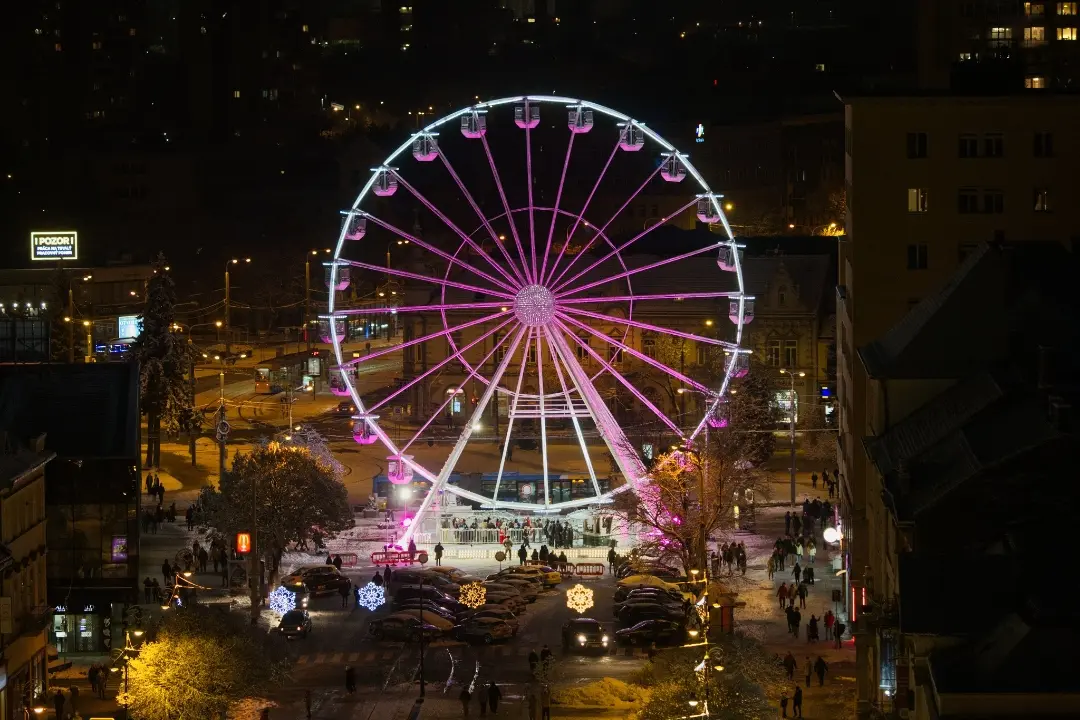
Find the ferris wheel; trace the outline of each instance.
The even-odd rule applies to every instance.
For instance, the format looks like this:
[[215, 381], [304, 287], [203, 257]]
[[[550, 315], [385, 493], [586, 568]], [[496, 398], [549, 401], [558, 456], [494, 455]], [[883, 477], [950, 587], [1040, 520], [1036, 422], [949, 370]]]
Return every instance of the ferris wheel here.
[[[327, 278], [331, 289], [347, 288], [353, 268], [386, 275], [388, 287], [404, 288], [392, 313], [411, 329], [401, 342], [357, 358], [342, 350], [356, 318], [387, 316], [387, 307], [344, 307], [331, 291], [325, 332], [333, 342], [341, 393], [358, 408], [354, 433], [358, 442], [386, 447], [390, 482], [405, 483], [418, 475], [432, 484], [402, 542], [406, 542], [441, 490], [486, 507], [545, 512], [605, 503], [616, 493], [637, 488], [647, 476], [642, 460], [626, 438], [611, 399], [618, 392], [683, 443], [692, 443], [706, 426], [724, 425], [721, 404], [731, 378], [746, 373], [750, 351], [741, 346], [744, 325], [753, 318], [753, 298], [745, 293], [740, 252], [719, 200], [687, 156], [643, 123], [608, 107], [578, 99], [548, 96], [519, 96], [477, 103], [421, 127], [374, 169], [344, 219]], [[720, 372], [709, 386], [657, 358], [633, 338], [674, 337], [719, 354]], [[661, 226], [694, 217], [715, 231], [702, 246], [667, 257], [635, 255], [633, 245]], [[400, 352], [408, 366], [399, 388], [366, 406], [356, 388], [355, 372], [376, 359]], [[528, 497], [507, 497], [509, 449], [523, 432], [538, 442], [542, 478]], [[630, 365], [667, 377], [698, 399], [695, 418], [667, 410], [624, 370]], [[472, 442], [498, 448], [493, 492], [450, 482], [457, 464]], [[579, 453], [587, 475], [572, 497], [554, 492], [551, 457], [554, 427], [563, 457], [568, 447]], [[687, 300], [714, 304], [729, 320], [706, 334], [673, 326], [670, 309]], [[407, 243], [423, 255], [422, 267], [396, 268], [355, 259], [364, 243]], [[457, 380], [445, 393], [432, 393], [412, 424], [396, 422], [391, 432], [380, 417], [397, 401], [452, 375]], [[436, 462], [418, 460], [410, 451], [454, 412], [462, 413]], [[615, 222], [640, 207], [638, 197], [660, 195], [666, 208], [628, 226]], [[709, 267], [706, 284], [689, 290], [671, 270], [691, 263], [697, 272]], [[427, 232], [392, 217], [419, 217], [420, 212], [436, 227]], [[597, 447], [608, 452], [618, 474], [597, 470]], [[477, 433], [491, 414], [502, 423], [496, 436]], [[476, 389], [471, 405], [460, 398], [464, 386]], [[597, 193], [605, 179], [621, 190]]]

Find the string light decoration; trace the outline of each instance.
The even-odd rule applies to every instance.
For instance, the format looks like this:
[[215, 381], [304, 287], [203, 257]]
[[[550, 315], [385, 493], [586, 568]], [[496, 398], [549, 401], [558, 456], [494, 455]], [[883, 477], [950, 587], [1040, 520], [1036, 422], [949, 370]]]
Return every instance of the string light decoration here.
[[566, 603], [567, 607], [579, 613], [583, 613], [594, 606], [593, 595], [593, 590], [580, 584], [578, 584], [568, 590]]
[[269, 593], [268, 599], [269, 609], [280, 616], [284, 615], [288, 612], [296, 608], [296, 598], [294, 592], [283, 586], [279, 586]]
[[459, 602], [467, 607], [475, 609], [486, 603], [486, 589], [480, 582], [473, 582], [464, 585], [460, 588], [459, 597]]
[[383, 586], [370, 582], [357, 591], [357, 603], [372, 612], [385, 604], [385, 592]]

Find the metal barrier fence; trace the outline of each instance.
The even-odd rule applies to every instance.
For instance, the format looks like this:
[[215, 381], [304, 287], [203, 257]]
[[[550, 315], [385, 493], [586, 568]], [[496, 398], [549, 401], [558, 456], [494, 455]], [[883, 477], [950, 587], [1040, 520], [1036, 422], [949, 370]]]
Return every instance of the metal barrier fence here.
[[481, 544], [502, 544], [508, 536], [515, 546], [522, 543], [527, 534], [530, 545], [534, 544], [538, 546], [548, 541], [541, 528], [490, 528], [480, 529], [458, 528], [440, 528], [439, 532], [440, 542], [447, 543], [476, 545]]

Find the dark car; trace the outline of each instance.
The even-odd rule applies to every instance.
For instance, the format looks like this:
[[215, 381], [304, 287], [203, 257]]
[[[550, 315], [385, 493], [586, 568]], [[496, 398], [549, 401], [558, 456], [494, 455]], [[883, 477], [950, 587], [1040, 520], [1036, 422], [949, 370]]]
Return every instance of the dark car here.
[[486, 644], [490, 644], [499, 639], [509, 639], [515, 634], [513, 628], [506, 622], [497, 618], [489, 617], [478, 617], [469, 619], [454, 628], [454, 636], [459, 640], [468, 641], [481, 640]]
[[573, 651], [599, 650], [604, 651], [609, 647], [610, 638], [601, 622], [591, 618], [576, 618], [567, 622], [562, 629], [562, 643], [564, 650]]
[[623, 625], [634, 625], [644, 620], [655, 619], [662, 619], [676, 621], [684, 621], [687, 614], [684, 608], [656, 603], [642, 602], [638, 603], [627, 603], [617, 609], [616, 616]]
[[616, 579], [623, 579], [632, 575], [651, 575], [666, 580], [670, 580], [683, 577], [683, 573], [672, 567], [658, 563], [650, 562], [636, 564], [628, 562], [625, 562], [616, 569]]
[[462, 605], [454, 598], [435, 587], [425, 584], [424, 586], [416, 585], [403, 585], [397, 588], [394, 597], [395, 608], [399, 603], [413, 600], [423, 600], [432, 602], [456, 613], [467, 608]]
[[613, 610], [614, 614], [618, 615], [622, 608], [640, 604], [653, 604], [667, 606], [678, 610], [682, 612], [686, 612], [686, 606], [684, 601], [675, 599], [665, 595], [659, 595], [643, 594], [641, 595], [632, 595], [623, 601], [613, 603]]
[[460, 589], [458, 584], [444, 575], [427, 571], [406, 569], [394, 571], [391, 585], [395, 587], [401, 585], [420, 585], [422, 581], [425, 586], [430, 585], [450, 595], [456, 596]]
[[519, 628], [519, 621], [516, 615], [507, 608], [501, 605], [493, 604], [486, 604], [472, 611], [471, 611], [464, 616], [465, 619], [482, 618], [489, 617], [498, 619], [507, 623], [516, 635]]
[[426, 639], [438, 639], [442, 634], [438, 627], [425, 623], [421, 623], [419, 619], [410, 615], [395, 614], [382, 618], [369, 620], [368, 633], [377, 639], [419, 641], [422, 636]]
[[278, 632], [283, 636], [287, 638], [291, 638], [295, 637], [306, 638], [312, 630], [312, 624], [308, 611], [295, 609], [285, 613], [278, 625]]
[[631, 627], [617, 630], [615, 634], [618, 643], [632, 645], [648, 645], [652, 643], [659, 645], [678, 645], [684, 642], [686, 635], [686, 628], [684, 624], [676, 621], [661, 619], [652, 619], [642, 621]]
[[674, 601], [682, 602], [684, 597], [681, 591], [670, 588], [661, 588], [641, 585], [639, 586], [621, 586], [616, 589], [613, 598], [614, 602], [621, 602], [629, 598], [632, 594], [641, 596], [650, 595], [658, 597], [669, 598]]
[[404, 610], [417, 609], [422, 610], [426, 613], [431, 613], [452, 622], [457, 623], [460, 621], [460, 615], [436, 603], [429, 600], [412, 599], [395, 603], [395, 610]]
[[287, 584], [284, 580], [282, 584], [291, 589], [301, 586], [312, 596], [338, 593], [341, 588], [351, 589], [352, 583], [350, 579], [341, 573], [333, 565], [327, 565], [325, 568], [308, 572], [299, 577], [291, 576]]
[[350, 401], [346, 400], [339, 403], [331, 413], [336, 417], [351, 417], [357, 413], [357, 407]]

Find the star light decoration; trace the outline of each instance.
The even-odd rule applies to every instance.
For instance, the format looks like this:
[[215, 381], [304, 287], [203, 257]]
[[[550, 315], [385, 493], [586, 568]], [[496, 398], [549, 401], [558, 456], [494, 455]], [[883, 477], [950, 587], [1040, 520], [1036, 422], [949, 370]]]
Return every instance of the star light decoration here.
[[484, 604], [486, 600], [486, 589], [480, 582], [473, 582], [465, 585], [460, 588], [459, 597], [459, 602], [469, 607], [474, 609], [478, 608]]
[[566, 604], [568, 608], [574, 610], [579, 613], [583, 613], [594, 606], [593, 597], [593, 590], [580, 584], [578, 584], [568, 590]]
[[268, 600], [269, 607], [271, 611], [281, 616], [296, 608], [296, 598], [294, 592], [283, 586], [279, 586], [269, 593]]
[[385, 602], [385, 592], [383, 586], [370, 582], [357, 591], [357, 603], [371, 612], [382, 606]]

